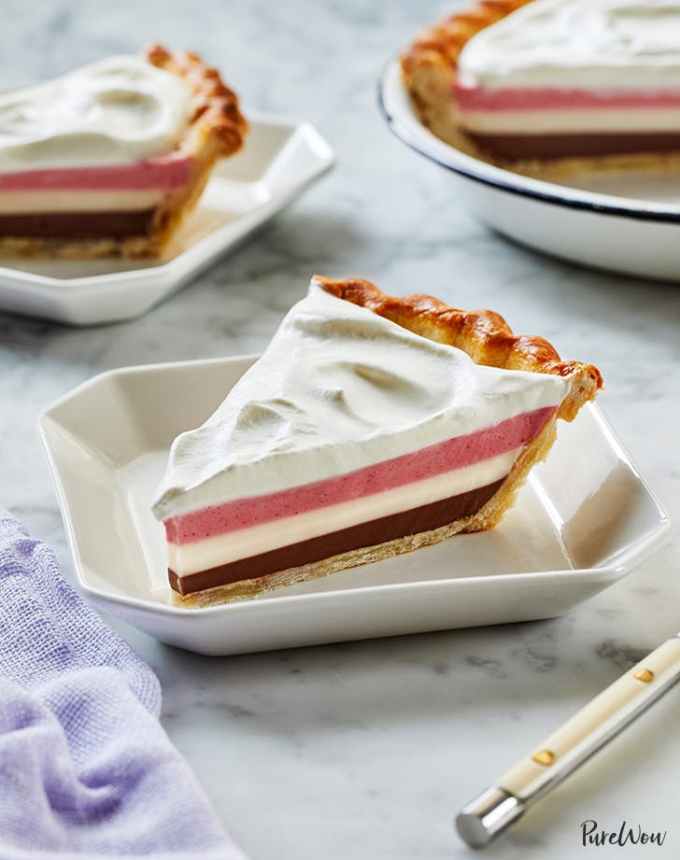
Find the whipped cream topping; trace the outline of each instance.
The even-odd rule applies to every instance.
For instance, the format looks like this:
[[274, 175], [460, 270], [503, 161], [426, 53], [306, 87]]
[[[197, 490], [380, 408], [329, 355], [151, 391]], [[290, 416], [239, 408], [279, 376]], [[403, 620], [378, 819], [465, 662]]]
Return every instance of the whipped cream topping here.
[[187, 124], [191, 110], [192, 94], [189, 85], [179, 77], [153, 66], [141, 57], [121, 55], [83, 67], [60, 78], [38, 86], [10, 92], [0, 96], [0, 173], [55, 168], [127, 164], [167, 153], [173, 149]]
[[165, 477], [152, 510], [160, 520], [236, 499], [266, 494], [343, 474], [458, 436], [471, 433], [527, 411], [558, 405], [567, 392], [568, 382], [558, 377], [478, 366], [461, 350], [423, 338], [370, 311], [333, 296], [312, 281], [308, 295], [289, 312], [263, 355], [232, 389], [220, 407], [200, 428], [180, 435], [173, 444]]
[[459, 83], [465, 86], [480, 86], [488, 88], [521, 87], [553, 87], [561, 89], [680, 89], [680, 3], [669, 0], [536, 0], [491, 26], [482, 30], [467, 43], [459, 59]]

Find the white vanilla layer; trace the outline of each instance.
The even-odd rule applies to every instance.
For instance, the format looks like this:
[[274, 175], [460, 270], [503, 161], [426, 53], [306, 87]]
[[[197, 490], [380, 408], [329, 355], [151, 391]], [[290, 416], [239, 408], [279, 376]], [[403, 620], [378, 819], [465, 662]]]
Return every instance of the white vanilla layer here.
[[168, 544], [168, 566], [179, 575], [187, 575], [317, 537], [464, 493], [492, 484], [507, 475], [522, 449], [519, 449], [464, 467], [394, 489], [277, 520], [184, 544]]
[[493, 111], [475, 110], [461, 112], [461, 121], [469, 131], [485, 134], [513, 134], [531, 135], [582, 133], [612, 133], [621, 132], [626, 134], [664, 132], [680, 133], [680, 108], [611, 109], [603, 107], [598, 109], [586, 110], [565, 109], [561, 110], [497, 110]]
[[458, 62], [459, 78], [464, 85], [490, 88], [523, 87], [573, 89], [646, 90], [680, 89], [680, 1], [666, 0], [536, 0], [476, 34], [464, 47]]
[[94, 191], [66, 190], [42, 191], [0, 191], [0, 214], [58, 213], [63, 212], [75, 213], [84, 212], [119, 211], [137, 211], [149, 209], [157, 205], [163, 198], [166, 192], [155, 190]]
[[168, 152], [174, 148], [188, 122], [192, 104], [192, 93], [188, 84], [178, 76], [157, 68], [140, 57], [123, 55], [110, 58], [81, 68], [62, 77], [38, 86], [0, 94], [0, 172], [131, 163]]
[[558, 406], [568, 391], [568, 381], [551, 375], [497, 369], [478, 365], [462, 350], [421, 337], [369, 310], [333, 296], [313, 282], [307, 297], [291, 309], [264, 354], [231, 390], [223, 403], [201, 428], [180, 435], [172, 445], [167, 469], [153, 510], [159, 520], [242, 498], [266, 494], [351, 472], [428, 446], [497, 425], [506, 419], [541, 408]]

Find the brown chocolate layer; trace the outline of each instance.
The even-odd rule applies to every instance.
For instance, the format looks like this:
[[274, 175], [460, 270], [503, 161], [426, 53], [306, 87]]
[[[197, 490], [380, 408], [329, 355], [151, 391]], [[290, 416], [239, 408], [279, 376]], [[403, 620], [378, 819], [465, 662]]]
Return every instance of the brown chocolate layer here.
[[184, 595], [223, 585], [260, 577], [319, 561], [353, 550], [375, 545], [444, 526], [463, 518], [475, 515], [499, 489], [505, 479], [500, 479], [490, 485], [409, 510], [377, 519], [250, 557], [238, 560], [213, 568], [179, 577], [173, 570], [168, 570], [170, 585], [174, 590]]
[[618, 154], [633, 154], [638, 153], [680, 151], [680, 133], [675, 132], [559, 134], [535, 135], [507, 134], [480, 134], [468, 132], [469, 136], [482, 148], [498, 157], [516, 159], [549, 159], [575, 157], [593, 157]]
[[155, 208], [145, 210], [124, 211], [68, 212], [0, 215], [0, 237], [7, 237], [49, 239], [67, 239], [128, 238], [134, 236], [147, 236], [151, 231]]

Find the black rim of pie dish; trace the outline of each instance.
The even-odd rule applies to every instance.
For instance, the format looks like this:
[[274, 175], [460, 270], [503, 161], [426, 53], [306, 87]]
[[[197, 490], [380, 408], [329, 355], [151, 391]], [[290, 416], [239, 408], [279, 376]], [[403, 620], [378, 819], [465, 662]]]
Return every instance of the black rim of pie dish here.
[[[480, 169], [449, 163], [437, 157], [409, 139], [408, 135], [400, 129], [400, 120], [387, 107], [385, 93], [390, 75], [394, 72], [395, 60], [390, 60], [385, 66], [378, 82], [378, 103], [379, 109], [390, 130], [401, 142], [420, 155], [449, 171], [480, 184], [488, 186], [500, 191], [554, 205], [604, 215], [643, 221], [672, 224], [680, 224], [680, 212], [660, 211], [647, 208], [637, 208], [633, 206], [621, 206], [604, 201], [587, 200], [563, 196], [558, 193], [559, 186], [543, 180], [535, 180], [550, 189], [545, 191], [532, 188], [522, 187], [521, 182], [523, 177], [476, 159], [472, 156], [466, 156], [472, 162], [480, 165]], [[485, 174], [485, 168], [493, 167], [494, 171], [508, 174], [508, 179], [493, 177]], [[452, 153], [463, 155], [453, 146], [439, 140], [442, 145], [448, 146]], [[595, 196], [596, 192], [584, 192]], [[417, 119], [413, 116], [413, 122], [418, 123]]]

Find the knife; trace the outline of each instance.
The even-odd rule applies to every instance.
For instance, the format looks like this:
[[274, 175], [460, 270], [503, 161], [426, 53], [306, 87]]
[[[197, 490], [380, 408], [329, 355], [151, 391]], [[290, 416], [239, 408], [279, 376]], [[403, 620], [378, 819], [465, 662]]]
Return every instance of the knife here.
[[534, 804], [575, 771], [667, 692], [680, 678], [680, 633], [665, 642], [600, 694], [544, 741], [528, 756], [514, 765], [492, 786], [463, 808], [456, 819], [456, 828], [461, 838], [472, 848], [483, 848], [517, 821]]

